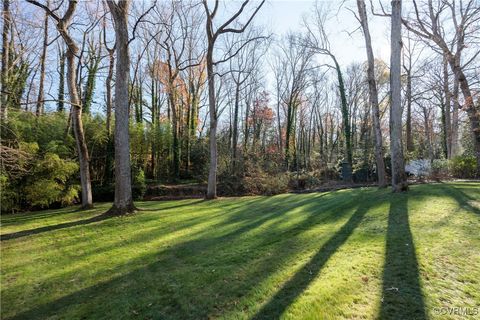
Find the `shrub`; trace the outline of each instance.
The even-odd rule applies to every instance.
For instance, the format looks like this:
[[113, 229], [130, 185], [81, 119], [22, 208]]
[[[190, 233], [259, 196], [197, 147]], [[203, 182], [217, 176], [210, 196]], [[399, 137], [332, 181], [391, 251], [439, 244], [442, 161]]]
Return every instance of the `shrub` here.
[[435, 180], [437, 180], [446, 179], [450, 177], [449, 162], [448, 160], [444, 159], [435, 159], [432, 163], [430, 177]]
[[5, 175], [0, 175], [0, 187], [1, 193], [0, 191], [1, 211], [4, 212], [13, 212], [17, 211], [21, 209], [19, 204], [20, 200], [19, 194], [14, 190], [10, 184], [8, 177]]
[[146, 187], [145, 176], [144, 171], [141, 169], [137, 169], [133, 171], [132, 192], [132, 196], [134, 200], [141, 200], [143, 197], [146, 191]]
[[322, 184], [322, 179], [318, 175], [313, 172], [305, 172], [300, 174], [293, 172], [295, 173], [291, 173], [289, 181], [289, 187], [292, 189], [302, 190], [307, 189], [312, 189], [318, 187]]
[[325, 167], [327, 168], [320, 169], [320, 170], [318, 173], [318, 177], [323, 180], [331, 181], [334, 180], [338, 180], [340, 179], [340, 175], [338, 170], [335, 168], [329, 167]]
[[289, 178], [287, 174], [280, 174], [274, 175], [266, 173], [262, 171], [257, 171], [257, 173], [243, 176], [239, 176], [222, 174], [219, 178], [218, 193], [222, 196], [249, 195], [272, 195], [287, 192], [289, 184]]
[[288, 191], [288, 187], [289, 179], [287, 174], [281, 174], [274, 176], [266, 174], [261, 174], [257, 176], [248, 176], [243, 179], [244, 185], [244, 189], [247, 195], [248, 194], [269, 195], [273, 195], [286, 192]]
[[458, 156], [451, 159], [450, 164], [450, 170], [453, 176], [457, 178], [464, 178], [466, 179], [471, 178], [475, 178], [477, 174], [476, 164], [476, 160], [474, 156], [469, 156], [463, 155], [465, 156]]
[[61, 159], [57, 154], [51, 153], [46, 153], [42, 158], [36, 161], [33, 167], [33, 173], [25, 189], [25, 196], [27, 201], [33, 206], [46, 207], [54, 203], [60, 203], [64, 205], [73, 203], [78, 196], [79, 186], [70, 184], [70, 180], [78, 171], [78, 165], [72, 161]]
[[419, 159], [415, 160], [411, 160], [405, 167], [406, 174], [407, 173], [419, 178], [423, 178], [430, 175], [431, 171], [431, 163], [429, 160], [425, 159]]
[[353, 181], [357, 183], [368, 182], [372, 181], [377, 180], [376, 170], [375, 166], [371, 166], [366, 163], [363, 163], [357, 167], [354, 168], [352, 176], [353, 176]]

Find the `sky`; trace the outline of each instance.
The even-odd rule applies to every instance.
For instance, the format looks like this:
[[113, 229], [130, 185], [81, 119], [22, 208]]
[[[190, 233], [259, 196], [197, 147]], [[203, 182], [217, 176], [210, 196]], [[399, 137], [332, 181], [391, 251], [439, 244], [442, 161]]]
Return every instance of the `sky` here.
[[[366, 55], [363, 34], [359, 28], [359, 24], [353, 14], [348, 8], [357, 12], [356, 0], [339, 1], [341, 0], [319, 0], [332, 9], [332, 16], [327, 22], [327, 27], [329, 38], [333, 52], [337, 57], [341, 65], [347, 65], [353, 62], [362, 62], [366, 60]], [[301, 31], [303, 18], [308, 16], [313, 12], [316, 0], [269, 0], [259, 13], [257, 22], [264, 21], [271, 31], [281, 35], [291, 31]], [[386, 18], [370, 16], [369, 12], [369, 26], [372, 39], [372, 43], [375, 57], [388, 61], [390, 53], [389, 33], [390, 21]], [[342, 9], [338, 10], [343, 1]]]

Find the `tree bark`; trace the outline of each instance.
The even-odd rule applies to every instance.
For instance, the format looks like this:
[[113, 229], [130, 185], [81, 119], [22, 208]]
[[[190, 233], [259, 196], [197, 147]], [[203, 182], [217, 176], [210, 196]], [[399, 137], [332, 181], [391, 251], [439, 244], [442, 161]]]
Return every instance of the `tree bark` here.
[[214, 81], [213, 58], [213, 43], [209, 38], [209, 46], [207, 54], [207, 69], [208, 89], [209, 105], [210, 127], [209, 137], [210, 153], [210, 160], [208, 182], [206, 199], [215, 199], [217, 196], [216, 184], [217, 184], [216, 178], [217, 176], [217, 143], [216, 139], [217, 121], [216, 110], [215, 87]]
[[115, 62], [114, 49], [110, 49], [109, 51], [108, 49], [109, 57], [109, 66], [105, 84], [106, 88], [106, 127], [108, 136], [111, 136], [111, 126], [112, 104], [112, 82]]
[[73, 41], [69, 41], [66, 55], [67, 65], [67, 84], [70, 95], [70, 99], [72, 106], [72, 122], [79, 158], [80, 176], [82, 191], [82, 208], [87, 209], [93, 207], [89, 163], [89, 156], [83, 128], [82, 117], [82, 110], [76, 84], [76, 72], [75, 59], [78, 52], [78, 49]]
[[407, 68], [407, 73], [406, 96], [406, 104], [407, 108], [406, 123], [406, 147], [407, 151], [412, 152], [414, 151], [414, 144], [412, 130], [412, 83], [411, 68], [410, 66], [408, 70]]
[[446, 143], [447, 158], [449, 159], [452, 157], [452, 153], [451, 124], [451, 94], [449, 86], [449, 82], [448, 63], [446, 59], [444, 59], [443, 70], [443, 87], [445, 99], [444, 112], [444, 132]]
[[342, 106], [341, 107], [343, 124], [343, 128], [345, 140], [345, 148], [346, 158], [351, 168], [353, 164], [353, 160], [351, 140], [351, 128], [350, 123], [349, 112], [347, 102], [343, 77], [340, 67], [335, 57], [332, 54], [331, 56], [334, 62], [339, 84], [339, 88], [341, 101]]
[[109, 214], [120, 215], [131, 213], [135, 211], [132, 195], [132, 185], [130, 158], [129, 113], [129, 78], [130, 64], [128, 32], [128, 9], [130, 4], [130, 0], [121, 1], [117, 4], [112, 0], [106, 0], [115, 23], [116, 45], [117, 58], [116, 65], [115, 100], [115, 130], [114, 134], [115, 154], [115, 194], [113, 206], [108, 212]]
[[[37, 101], [36, 108], [36, 116], [40, 116], [44, 111], [44, 93], [45, 71], [45, 66], [47, 50], [48, 42], [48, 13], [45, 13], [44, 24], [44, 36], [42, 49], [42, 53], [40, 57], [40, 71], [39, 88]], [[47, 1], [47, 7], [49, 2]]]
[[401, 18], [402, 0], [392, 0], [391, 29], [391, 53], [390, 66], [391, 72], [390, 77], [391, 91], [390, 120], [390, 143], [391, 155], [392, 177], [392, 188], [393, 192], [400, 192], [408, 190], [408, 186], [405, 173], [403, 149], [402, 144], [402, 113], [401, 90], [401, 59], [402, 39], [401, 26], [402, 22]]
[[383, 142], [379, 112], [378, 94], [375, 76], [375, 62], [371, 42], [371, 38], [369, 30], [368, 21], [364, 0], [357, 0], [357, 4], [366, 45], [367, 57], [368, 62], [367, 73], [369, 88], [369, 93], [370, 103], [372, 110], [372, 116], [375, 138], [375, 154], [378, 183], [379, 187], [386, 187], [387, 183], [386, 181], [385, 166], [383, 155]]
[[65, 86], [65, 57], [66, 55], [64, 51], [59, 52], [59, 78], [58, 97], [57, 108], [57, 112], [63, 112], [64, 110], [65, 89], [64, 84]]
[[451, 148], [451, 156], [452, 158], [459, 155], [460, 150], [459, 146], [460, 146], [458, 130], [459, 128], [459, 113], [458, 115], [459, 108], [459, 104], [458, 100], [459, 94], [459, 86], [458, 81], [455, 77], [452, 95], [453, 103], [452, 119], [451, 136], [452, 143]]
[[238, 132], [239, 110], [240, 88], [240, 84], [236, 84], [235, 93], [234, 115], [233, 123], [232, 142], [232, 172], [236, 172], [237, 157], [238, 143]]
[[105, 41], [109, 57], [109, 65], [108, 72], [105, 83], [106, 89], [106, 126], [107, 136], [106, 149], [105, 172], [105, 179], [107, 183], [111, 183], [113, 176], [113, 170], [114, 138], [112, 134], [112, 127], [111, 123], [113, 106], [112, 105], [112, 83], [115, 61], [115, 47], [109, 49]]
[[8, 109], [7, 105], [8, 97], [8, 82], [9, 60], [9, 49], [10, 45], [8, 37], [10, 30], [11, 25], [10, 6], [10, 0], [3, 0], [3, 19], [2, 42], [2, 56], [1, 79], [1, 96], [0, 100], [1, 104], [1, 119], [6, 120], [8, 116]]

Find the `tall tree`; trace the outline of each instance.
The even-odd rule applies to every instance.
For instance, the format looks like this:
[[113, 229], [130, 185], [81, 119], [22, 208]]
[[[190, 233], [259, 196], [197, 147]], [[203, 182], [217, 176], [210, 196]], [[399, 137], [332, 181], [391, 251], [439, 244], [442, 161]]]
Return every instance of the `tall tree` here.
[[[464, 104], [461, 108], [466, 111], [469, 118], [477, 162], [477, 174], [480, 174], [480, 103], [475, 101], [466, 72], [468, 65], [475, 61], [480, 53], [478, 46], [474, 46], [475, 51], [467, 61], [462, 63], [461, 59], [463, 51], [467, 48], [467, 38], [476, 39], [478, 31], [474, 24], [480, 17], [480, 6], [478, 6], [478, 0], [458, 1], [452, 1], [440, 0], [434, 4], [433, 0], [422, 0], [419, 7], [420, 1], [413, 0], [414, 13], [412, 19], [403, 19], [402, 21], [406, 28], [429, 43], [433, 44], [440, 49], [454, 74], [464, 98]], [[454, 32], [450, 33], [445, 32], [447, 22], [449, 21]], [[452, 36], [450, 40], [446, 39], [448, 35]]]
[[106, 26], [104, 22], [103, 38], [104, 46], [107, 50], [109, 59], [108, 70], [107, 76], [105, 81], [106, 97], [105, 96], [106, 102], [106, 124], [107, 134], [111, 140], [111, 122], [112, 108], [113, 110], [112, 103], [113, 99], [112, 98], [112, 84], [115, 62], [115, 44], [111, 47], [108, 46], [106, 35]]
[[[257, 41], [253, 41], [250, 45], [244, 46], [242, 50], [237, 54], [235, 58], [230, 60], [229, 70], [233, 81], [234, 92], [233, 103], [233, 112], [231, 133], [232, 161], [232, 173], [238, 173], [238, 168], [237, 164], [238, 158], [239, 122], [240, 104], [242, 99], [241, 94], [242, 89], [250, 84], [253, 72], [258, 66], [261, 60], [259, 59], [264, 52], [261, 52], [261, 40]], [[229, 46], [235, 49], [235, 43], [239, 43], [239, 45], [251, 38], [260, 37], [257, 35], [251, 33], [257, 30], [251, 30], [253, 31], [242, 34], [245, 40], [240, 41], [234, 36], [229, 39], [233, 42]]]
[[3, 0], [3, 19], [2, 42], [2, 56], [1, 79], [1, 110], [2, 114], [1, 116], [2, 120], [6, 119], [8, 114], [8, 109], [7, 105], [8, 97], [8, 82], [9, 60], [10, 55], [9, 50], [10, 44], [8, 36], [9, 36], [11, 25], [10, 4], [10, 0]]
[[351, 136], [351, 126], [349, 110], [347, 103], [343, 73], [336, 57], [330, 48], [330, 45], [325, 28], [326, 21], [327, 17], [323, 7], [322, 7], [317, 3], [315, 7], [314, 18], [314, 29], [309, 26], [308, 22], [305, 23], [307, 30], [307, 35], [303, 38], [304, 45], [313, 50], [317, 53], [329, 57], [333, 63], [333, 66], [327, 65], [335, 71], [337, 77], [340, 100], [344, 138], [345, 142], [345, 159], [348, 163], [351, 171], [353, 160], [353, 156]]
[[452, 150], [451, 127], [451, 118], [450, 114], [451, 106], [451, 93], [449, 84], [449, 80], [448, 63], [446, 59], [444, 59], [443, 66], [443, 88], [445, 100], [443, 113], [444, 113], [443, 117], [444, 135], [446, 145], [447, 157], [449, 160], [452, 156]]
[[67, 46], [66, 58], [67, 62], [67, 84], [69, 92], [72, 109], [72, 115], [71, 115], [79, 160], [81, 186], [82, 188], [82, 208], [93, 208], [91, 183], [89, 165], [89, 156], [83, 128], [82, 117], [82, 110], [81, 101], [78, 93], [76, 81], [77, 75], [77, 70], [76, 61], [79, 49], [74, 39], [70, 34], [68, 28], [71, 24], [73, 16], [77, 7], [78, 1], [74, 0], [69, 0], [67, 8], [62, 18], [48, 7], [34, 0], [26, 0], [30, 3], [43, 9], [56, 23], [57, 29]]
[[218, 10], [219, 4], [218, 0], [215, 1], [213, 10], [210, 9], [206, 0], [202, 0], [206, 14], [206, 28], [208, 44], [206, 57], [209, 105], [210, 129], [209, 137], [210, 151], [210, 160], [207, 192], [206, 199], [214, 199], [217, 195], [217, 155], [217, 123], [218, 119], [216, 98], [215, 85], [215, 73], [214, 66], [222, 62], [225, 62], [232, 58], [241, 48], [234, 53], [232, 53], [218, 61], [214, 61], [214, 53], [216, 41], [220, 35], [228, 33], [243, 33], [250, 24], [253, 19], [265, 2], [265, 0], [262, 0], [257, 6], [247, 21], [242, 27], [236, 28], [230, 26], [241, 16], [250, 0], [243, 1], [240, 8], [225, 22], [215, 29], [213, 22]]
[[115, 151], [115, 194], [113, 206], [108, 213], [116, 215], [121, 215], [134, 212], [135, 208], [133, 202], [131, 184], [130, 146], [129, 123], [129, 94], [130, 64], [128, 30], [128, 13], [131, 0], [121, 0], [117, 2], [113, 0], [107, 0], [110, 12], [114, 20], [114, 24], [116, 37], [116, 50], [117, 54], [116, 69], [115, 96], [115, 131], [114, 135]]
[[64, 110], [65, 88], [65, 56], [66, 56], [65, 52], [63, 48], [59, 46], [59, 55], [58, 82], [58, 95], [57, 108], [57, 112], [63, 112]]
[[366, 44], [367, 60], [368, 65], [367, 70], [367, 74], [369, 89], [369, 98], [372, 111], [372, 115], [375, 137], [375, 155], [378, 180], [378, 185], [381, 187], [385, 187], [387, 183], [386, 181], [385, 166], [383, 155], [383, 141], [381, 129], [377, 86], [375, 78], [375, 62], [372, 47], [365, 2], [364, 0], [357, 0], [357, 5], [359, 14], [359, 18], [362, 28]]
[[[297, 41], [300, 37], [299, 34], [290, 33], [285, 36], [279, 48], [279, 59], [275, 66], [275, 72], [279, 87], [277, 89], [277, 98], [279, 101], [277, 105], [278, 111], [280, 113], [280, 105], [284, 106], [285, 126], [284, 158], [285, 162], [285, 167], [287, 170], [296, 169], [297, 152], [296, 143], [296, 127], [298, 111], [305, 99], [306, 91], [310, 81], [308, 74], [312, 69], [312, 59], [313, 51], [306, 47], [298, 45]], [[279, 130], [279, 136], [282, 137], [282, 127]]]
[[399, 192], [406, 191], [408, 188], [404, 165], [404, 159], [402, 141], [402, 113], [401, 88], [401, 64], [402, 34], [401, 30], [402, 22], [401, 18], [402, 10], [402, 0], [392, 0], [391, 27], [391, 44], [390, 73], [391, 100], [390, 107], [390, 144], [391, 156], [392, 178], [392, 188], [393, 192]]
[[[46, 59], [48, 43], [48, 14], [49, 13], [45, 12], [44, 25], [44, 35], [42, 48], [42, 52], [40, 58], [40, 74], [38, 94], [37, 102], [36, 107], [36, 114], [37, 116], [41, 115], [44, 111], [44, 87], [45, 77]], [[49, 5], [49, 1], [47, 1], [47, 6]]]

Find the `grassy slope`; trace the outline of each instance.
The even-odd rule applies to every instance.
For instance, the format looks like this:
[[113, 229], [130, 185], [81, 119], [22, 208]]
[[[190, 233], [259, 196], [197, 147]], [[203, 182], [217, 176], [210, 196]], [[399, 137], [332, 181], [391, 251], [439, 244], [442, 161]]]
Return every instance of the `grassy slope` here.
[[387, 190], [361, 189], [298, 195], [290, 194], [268, 197], [227, 198], [208, 202], [197, 200], [137, 203], [146, 210], [132, 216], [96, 221], [91, 218], [106, 210], [108, 204], [99, 204], [96, 209], [85, 212], [75, 212], [72, 208], [2, 217], [2, 235], [33, 229], [38, 233], [31, 235], [17, 233], [18, 238], [2, 241], [1, 262], [2, 319], [199, 319], [210, 318], [233, 319], [272, 319], [280, 317], [288, 319], [418, 319], [437, 318], [433, 307], [471, 307], [480, 306], [480, 184], [457, 183], [414, 186], [408, 194], [394, 195]]

